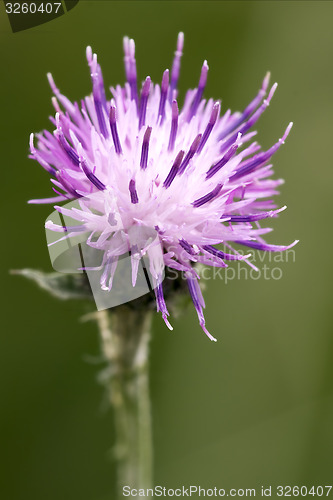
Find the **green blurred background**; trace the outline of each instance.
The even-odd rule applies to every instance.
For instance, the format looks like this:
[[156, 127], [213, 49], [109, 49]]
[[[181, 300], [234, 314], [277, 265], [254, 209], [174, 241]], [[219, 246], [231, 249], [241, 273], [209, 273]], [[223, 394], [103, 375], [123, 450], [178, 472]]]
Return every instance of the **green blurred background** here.
[[196, 86], [203, 59], [209, 60], [210, 72], [205, 95], [223, 99], [222, 108], [243, 109], [258, 90], [267, 69], [280, 87], [257, 127], [261, 144], [267, 148], [277, 140], [290, 120], [295, 124], [285, 146], [279, 151], [274, 160], [276, 175], [286, 179], [279, 198], [280, 206], [287, 204], [289, 209], [273, 222], [275, 230], [267, 240], [282, 245], [299, 238], [295, 260], [276, 264], [267, 258], [259, 266], [280, 267], [284, 276], [280, 279], [207, 280], [206, 315], [208, 329], [219, 339], [212, 344], [200, 330], [194, 308], [189, 308], [181, 318], [171, 320], [175, 330], [169, 333], [158, 314], [154, 320], [154, 334], [151, 349], [151, 385], [154, 427], [155, 483], [171, 487], [194, 484], [204, 487], [249, 488], [273, 485], [320, 485], [333, 483], [333, 362], [331, 226], [330, 218], [332, 190], [333, 3], [328, 1], [233, 1], [121, 1], [82, 1], [69, 13], [51, 22], [13, 35], [2, 3], [0, 9], [2, 208], [2, 281], [0, 414], [1, 436], [0, 498], [4, 500], [104, 500], [114, 497], [115, 474], [107, 457], [113, 441], [112, 414], [104, 405], [103, 390], [96, 380], [101, 367], [90, 360], [99, 356], [98, 334], [94, 323], [80, 323], [78, 319], [92, 308], [79, 301], [59, 302], [19, 276], [9, 276], [8, 269], [28, 267], [51, 271], [45, 240], [43, 224], [52, 207], [26, 205], [27, 199], [50, 196], [51, 189], [47, 173], [27, 157], [29, 133], [50, 127], [48, 117], [52, 110], [46, 72], [51, 70], [60, 89], [71, 99], [79, 99], [90, 92], [90, 80], [85, 58], [85, 48], [89, 43], [98, 54], [107, 85], [123, 84], [122, 37], [127, 34], [136, 40], [139, 81], [148, 74], [158, 82], [164, 69], [170, 65], [179, 30], [185, 32], [185, 46], [180, 84], [180, 99], [187, 88]]

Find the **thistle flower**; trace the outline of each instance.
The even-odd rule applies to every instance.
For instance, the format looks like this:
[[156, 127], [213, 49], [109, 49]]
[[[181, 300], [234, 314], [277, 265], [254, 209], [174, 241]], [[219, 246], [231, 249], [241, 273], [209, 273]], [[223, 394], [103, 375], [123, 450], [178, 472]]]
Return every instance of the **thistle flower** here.
[[[202, 328], [211, 340], [215, 340], [206, 328], [203, 312], [205, 305], [200, 288], [195, 263], [218, 267], [227, 267], [227, 261], [242, 260], [253, 266], [248, 260], [249, 255], [242, 255], [233, 248], [234, 243], [265, 251], [281, 251], [292, 247], [297, 241], [288, 246], [279, 246], [266, 243], [261, 237], [272, 229], [260, 227], [259, 220], [277, 216], [285, 207], [277, 209], [271, 197], [279, 192], [275, 189], [284, 181], [272, 179], [271, 157], [284, 142], [291, 128], [290, 123], [281, 138], [268, 151], [261, 151], [259, 144], [250, 141], [256, 132], [250, 130], [270, 103], [277, 86], [273, 85], [265, 98], [269, 83], [269, 73], [265, 78], [257, 95], [242, 113], [220, 112], [221, 102], [203, 98], [208, 72], [207, 60], [203, 63], [197, 88], [188, 90], [181, 108], [177, 101], [177, 89], [184, 38], [180, 32], [171, 72], [164, 70], [161, 85], [153, 84], [148, 75], [138, 91], [134, 41], [124, 37], [126, 85], [111, 88], [112, 98], [107, 100], [101, 69], [96, 56], [88, 46], [86, 53], [92, 81], [92, 94], [79, 103], [71, 103], [55, 85], [52, 75], [48, 74], [49, 83], [54, 94], [52, 101], [57, 115], [50, 119], [56, 128], [53, 135], [47, 131], [37, 134], [38, 144], [35, 148], [33, 133], [30, 140], [31, 155], [51, 176], [56, 197], [30, 201], [30, 203], [54, 203], [78, 199], [79, 209], [70, 210], [60, 205], [54, 206], [58, 212], [79, 221], [79, 225], [67, 228], [65, 238], [69, 238], [79, 233], [87, 233], [87, 244], [104, 252], [101, 287], [110, 291], [118, 258], [128, 250], [128, 241], [122, 228], [148, 227], [156, 229], [163, 251], [163, 260], [166, 267], [183, 272]], [[132, 256], [132, 278], [135, 285], [138, 262], [143, 255], [148, 255], [156, 282], [155, 290], [157, 309], [170, 329], [168, 312], [163, 293], [160, 270], [154, 266], [154, 249], [148, 245]], [[61, 227], [49, 222], [45, 226], [54, 231], [65, 231]], [[215, 246], [222, 243], [230, 249], [227, 254]]]

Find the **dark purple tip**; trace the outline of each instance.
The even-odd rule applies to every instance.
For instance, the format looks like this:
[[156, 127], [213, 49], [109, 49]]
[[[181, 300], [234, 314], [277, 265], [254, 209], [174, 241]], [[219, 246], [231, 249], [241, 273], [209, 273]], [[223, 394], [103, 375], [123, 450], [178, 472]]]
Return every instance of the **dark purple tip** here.
[[211, 115], [209, 121], [205, 130], [202, 136], [202, 138], [197, 151], [198, 155], [201, 152], [208, 139], [220, 113], [220, 103], [216, 102], [213, 107]]
[[196, 200], [192, 203], [193, 206], [197, 208], [210, 201], [216, 197], [219, 193], [222, 187], [222, 184], [218, 184], [211, 192], [200, 198]]
[[142, 169], [146, 169], [147, 167], [148, 158], [149, 144], [152, 129], [153, 128], [148, 126], [146, 130], [143, 138], [142, 149], [141, 153], [140, 166]]
[[207, 82], [208, 66], [207, 61], [205, 60], [202, 67], [198, 86], [197, 91], [194, 97], [191, 108], [190, 109], [188, 114], [187, 121], [189, 122], [196, 113], [197, 110], [199, 105]]
[[184, 155], [184, 151], [180, 151], [177, 156], [171, 168], [169, 173], [164, 182], [163, 185], [165, 188], [169, 188], [177, 173], [181, 163]]
[[202, 249], [223, 260], [241, 260], [242, 256], [230, 254], [228, 254], [222, 251], [217, 249], [214, 247], [210, 245], [204, 245], [202, 248]]
[[202, 134], [198, 134], [192, 143], [189, 150], [184, 159], [179, 169], [179, 172], [180, 176], [184, 172], [190, 161], [193, 157], [195, 153], [196, 153], [200, 143], [201, 142]]
[[79, 157], [75, 150], [69, 145], [61, 129], [57, 129], [55, 133], [56, 136], [62, 148], [69, 158], [74, 165], [78, 167], [80, 162], [79, 161]]
[[110, 125], [112, 137], [115, 148], [115, 150], [117, 154], [121, 154], [122, 150], [121, 146], [117, 129], [116, 116], [116, 110], [115, 106], [111, 106], [110, 113]]
[[98, 99], [94, 97], [94, 101], [96, 113], [98, 121], [100, 132], [105, 138], [109, 138], [109, 133], [107, 127], [105, 119], [103, 106], [101, 100]]
[[230, 177], [230, 181], [234, 181], [241, 177], [242, 177], [249, 174], [261, 166], [268, 160], [270, 156], [265, 153], [261, 153], [257, 155], [254, 158], [249, 161], [248, 161], [242, 166]]
[[182, 239], [180, 239], [179, 242], [180, 246], [189, 254], [192, 255], [196, 254], [195, 253], [192, 247], [186, 240]]
[[265, 251], [275, 252], [284, 251], [289, 249], [296, 245], [298, 242], [298, 240], [296, 240], [291, 244], [286, 246], [274, 245], [268, 244], [264, 242], [263, 243], [251, 240], [238, 240], [240, 241], [235, 241], [235, 243], [255, 249]]
[[168, 91], [169, 83], [169, 69], [166, 69], [163, 74], [161, 85], [161, 90], [164, 94], [165, 93]]
[[141, 98], [139, 114], [139, 129], [141, 129], [141, 127], [145, 125], [146, 113], [147, 105], [150, 89], [151, 84], [151, 80], [149, 76], [148, 75], [143, 85], [141, 93]]
[[149, 95], [151, 83], [151, 79], [150, 76], [147, 76], [143, 84], [141, 93], [141, 97], [148, 97]]
[[163, 319], [170, 330], [172, 330], [172, 327], [167, 319], [167, 316], [169, 316], [169, 313], [167, 309], [164, 297], [163, 290], [163, 286], [161, 282], [154, 290], [155, 292], [156, 299], [157, 311], [161, 311]]
[[[61, 184], [66, 192], [72, 196], [76, 197], [80, 197], [79, 196], [72, 184], [73, 180], [70, 177], [66, 172], [65, 170], [60, 170], [55, 173], [55, 175], [57, 179]], [[56, 193], [62, 195], [62, 193]], [[51, 181], [52, 183], [52, 178]]]
[[89, 180], [96, 188], [100, 190], [104, 190], [106, 187], [93, 173], [89, 168], [85, 160], [80, 161], [80, 165], [84, 173]]
[[131, 201], [133, 204], [137, 204], [139, 200], [138, 199], [137, 190], [136, 192], [135, 180], [133, 179], [131, 179], [129, 183], [129, 189], [130, 193]]
[[200, 325], [206, 334], [212, 341], [217, 341], [208, 331], [205, 326], [205, 319], [203, 313], [203, 309], [205, 306], [204, 302], [198, 281], [198, 279], [190, 275], [190, 273], [186, 273], [186, 278], [190, 294], [197, 313]]
[[91, 47], [87, 47], [87, 56], [88, 62], [90, 69], [93, 88], [93, 96], [95, 108], [96, 113], [100, 132], [105, 138], [109, 138], [109, 133], [105, 117], [106, 107], [106, 102], [104, 86], [103, 78], [102, 73], [100, 66], [97, 62], [97, 55], [92, 53]]
[[162, 116], [162, 121], [163, 121], [165, 113], [165, 106], [169, 84], [169, 71], [170, 70], [166, 69], [163, 74], [161, 86], [161, 93], [159, 106], [158, 117]]
[[273, 217], [276, 212], [277, 211], [271, 210], [271, 211], [254, 214], [242, 215], [229, 215], [225, 214], [220, 218], [229, 218], [230, 223], [231, 222], [252, 222], [261, 220], [266, 218]]
[[238, 147], [238, 145], [234, 144], [234, 145], [230, 147], [230, 148], [220, 160], [208, 170], [206, 175], [206, 179], [210, 178], [220, 170], [232, 157], [235, 153]]
[[232, 122], [222, 133], [219, 137], [219, 140], [221, 140], [228, 135], [234, 130], [240, 126], [256, 109], [259, 105], [262, 99], [266, 92], [269, 81], [270, 75], [268, 72], [264, 80], [261, 88], [255, 98], [251, 102], [245, 109], [238, 119]]
[[178, 120], [179, 112], [178, 105], [176, 100], [172, 100], [172, 117], [170, 135], [168, 149], [169, 151], [173, 151], [177, 134], [178, 126]]
[[[225, 144], [222, 145], [223, 151], [230, 147], [230, 145], [234, 143], [239, 133], [244, 134], [256, 123], [262, 114], [268, 106], [274, 94], [278, 84], [274, 84], [271, 89], [268, 96], [261, 105], [252, 115], [246, 122], [242, 124], [240, 128], [227, 140]], [[219, 137], [219, 141], [225, 136], [225, 132]]]
[[292, 123], [288, 125], [288, 126], [282, 138], [268, 150], [265, 152], [260, 153], [256, 155], [242, 164], [240, 168], [230, 177], [230, 180], [233, 181], [239, 178], [251, 173], [259, 167], [263, 166], [273, 155], [280, 147], [284, 142], [289, 133], [292, 126]]
[[105, 90], [104, 81], [102, 71], [100, 66], [98, 63], [97, 68], [99, 85], [99, 89], [101, 98], [102, 105], [106, 112], [107, 110], [107, 104]]
[[110, 118], [110, 123], [111, 125], [116, 124], [116, 108], [115, 106], [111, 106], [110, 111], [109, 120]]

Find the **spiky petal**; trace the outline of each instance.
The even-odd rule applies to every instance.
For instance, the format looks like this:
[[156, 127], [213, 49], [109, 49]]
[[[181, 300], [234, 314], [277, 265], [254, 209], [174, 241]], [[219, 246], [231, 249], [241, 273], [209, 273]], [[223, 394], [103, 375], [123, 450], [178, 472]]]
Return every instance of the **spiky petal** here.
[[[100, 280], [101, 288], [110, 292], [118, 260], [126, 251], [131, 253], [133, 287], [137, 280], [139, 260], [147, 254], [155, 284], [155, 292], [157, 308], [169, 328], [168, 312], [164, 297], [160, 266], [150, 239], [129, 243], [124, 230], [134, 231], [139, 228], [156, 228], [165, 266], [184, 273], [201, 326], [211, 340], [215, 340], [206, 328], [203, 312], [204, 304], [195, 267], [196, 262], [225, 268], [229, 260], [243, 260], [256, 268], [248, 259], [249, 255], [242, 256], [231, 246], [235, 243], [254, 249], [274, 252], [288, 249], [296, 243], [286, 246], [268, 244], [261, 238], [269, 229], [259, 227], [259, 220], [276, 217], [284, 208], [276, 210], [271, 198], [282, 181], [272, 179], [271, 159], [284, 142], [293, 124], [290, 123], [281, 138], [266, 151], [261, 151], [258, 144], [249, 142], [254, 133], [250, 131], [270, 103], [277, 86], [273, 85], [265, 98], [269, 83], [269, 73], [265, 77], [259, 92], [242, 113], [221, 112], [221, 101], [203, 100], [208, 72], [207, 60], [203, 62], [197, 88], [188, 91], [183, 106], [179, 107], [176, 99], [184, 37], [180, 32], [171, 72], [167, 68], [163, 73], [161, 85], [151, 83], [150, 75], [143, 81], [139, 98], [134, 40], [124, 37], [125, 86], [112, 88], [113, 99], [106, 99], [102, 72], [96, 56], [89, 46], [86, 53], [92, 81], [92, 94], [79, 103], [72, 103], [61, 93], [50, 74], [48, 78], [54, 96], [52, 101], [57, 115], [50, 119], [55, 126], [54, 135], [47, 131], [37, 135], [37, 146], [32, 135], [30, 139], [31, 156], [49, 173], [56, 196], [40, 200], [31, 200], [31, 203], [51, 203], [78, 199], [80, 208], [55, 207], [59, 213], [78, 221], [78, 225], [59, 226], [48, 221], [48, 229], [65, 233], [62, 239], [87, 231], [87, 244], [103, 252], [103, 270]], [[232, 253], [226, 253], [215, 246], [223, 242]]]

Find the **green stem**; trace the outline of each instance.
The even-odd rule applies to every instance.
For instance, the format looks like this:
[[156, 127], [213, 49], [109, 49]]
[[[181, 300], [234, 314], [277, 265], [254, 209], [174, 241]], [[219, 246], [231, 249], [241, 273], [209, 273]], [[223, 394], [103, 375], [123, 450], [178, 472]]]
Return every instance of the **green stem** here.
[[115, 454], [117, 465], [118, 498], [122, 498], [123, 486], [127, 485], [133, 488], [152, 488], [152, 444], [151, 413], [149, 389], [149, 346], [152, 316], [152, 312], [145, 310], [133, 310], [124, 305], [111, 310], [99, 311], [96, 316], [100, 332], [102, 348], [104, 355], [108, 361], [110, 370], [106, 381], [108, 398], [113, 409], [116, 435]]

